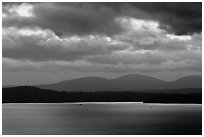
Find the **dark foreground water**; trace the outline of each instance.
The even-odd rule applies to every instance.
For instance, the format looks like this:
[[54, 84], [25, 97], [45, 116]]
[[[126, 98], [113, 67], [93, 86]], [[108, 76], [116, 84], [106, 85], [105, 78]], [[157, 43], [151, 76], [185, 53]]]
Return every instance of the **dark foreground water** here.
[[3, 134], [31, 134], [29, 135], [38, 134], [64, 134], [62, 135], [75, 134], [79, 135], [82, 134], [93, 134], [97, 135], [106, 134], [112, 134], [116, 135], [125, 134], [145, 135], [164, 134], [201, 134], [202, 126], [202, 105], [178, 104], [140, 104], [136, 103], [98, 104], [87, 103], [82, 105], [76, 104], [68, 104], [3, 104], [2, 109], [2, 128]]

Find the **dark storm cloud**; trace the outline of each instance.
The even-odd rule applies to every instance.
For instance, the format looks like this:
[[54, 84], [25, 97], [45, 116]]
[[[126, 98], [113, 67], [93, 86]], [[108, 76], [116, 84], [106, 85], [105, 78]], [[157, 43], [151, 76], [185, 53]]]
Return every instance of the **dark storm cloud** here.
[[[3, 21], [3, 26], [15, 26], [20, 27], [31, 26], [37, 26], [41, 28], [53, 30], [57, 35], [72, 34], [80, 35], [91, 34], [101, 34], [110, 35], [118, 33], [122, 31], [122, 29], [115, 21], [115, 17], [120, 17], [127, 16], [136, 18], [145, 19], [156, 20], [160, 22], [161, 28], [165, 29], [174, 33], [178, 35], [191, 34], [197, 32], [201, 32], [202, 28], [202, 3], [140, 3], [134, 2], [136, 3], [28, 3], [34, 5], [33, 12], [36, 16], [31, 18], [17, 17], [13, 16], [5, 18]], [[3, 12], [8, 14], [8, 4], [3, 4]]]
[[60, 35], [78, 34], [76, 35], [97, 34], [97, 33], [109, 35], [118, 32], [122, 29], [114, 22], [115, 13], [113, 10], [104, 6], [95, 5], [86, 3], [81, 4], [75, 3], [67, 3], [63, 4], [51, 3], [39, 3], [41, 4], [36, 4], [33, 9], [33, 14], [36, 16], [32, 18], [16, 17], [9, 17], [4, 19], [3, 22], [3, 26], [12, 26], [23, 27], [28, 26], [32, 27], [33, 26], [37, 26], [41, 28], [49, 29], [53, 30], [56, 34]]
[[158, 19], [163, 25], [167, 25], [171, 27], [171, 31], [178, 35], [189, 34], [191, 34], [197, 32], [201, 32], [202, 30], [202, 3], [200, 2], [183, 2], [177, 3], [179, 2], [174, 3], [171, 2], [167, 3], [133, 3], [132, 6], [145, 11], [149, 13], [154, 14], [156, 19]]
[[[158, 20], [161, 24], [161, 28], [165, 29], [174, 33], [178, 35], [184, 35], [189, 34], [198, 33], [202, 31], [202, 3], [200, 2], [152, 2], [154, 3], [148, 2], [143, 3], [139, 2], [136, 2], [132, 3], [116, 3], [118, 4], [112, 3], [107, 3], [103, 4], [113, 9], [118, 12], [137, 18], [145, 19]], [[138, 10], [143, 12], [143, 14], [137, 14]]]

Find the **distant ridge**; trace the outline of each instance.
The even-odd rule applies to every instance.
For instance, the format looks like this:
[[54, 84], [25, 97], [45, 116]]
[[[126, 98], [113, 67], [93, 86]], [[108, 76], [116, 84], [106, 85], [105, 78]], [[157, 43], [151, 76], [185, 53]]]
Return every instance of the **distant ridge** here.
[[63, 81], [58, 83], [41, 85], [37, 85], [35, 86], [44, 89], [49, 89], [59, 91], [125, 91], [146, 90], [167, 90], [174, 89], [195, 88], [202, 88], [202, 77], [200, 76], [187, 76], [174, 81], [169, 82], [152, 77], [144, 75], [134, 74], [130, 74], [132, 75], [127, 75], [123, 76], [113, 79], [108, 79], [97, 77], [87, 77], [70, 80]]

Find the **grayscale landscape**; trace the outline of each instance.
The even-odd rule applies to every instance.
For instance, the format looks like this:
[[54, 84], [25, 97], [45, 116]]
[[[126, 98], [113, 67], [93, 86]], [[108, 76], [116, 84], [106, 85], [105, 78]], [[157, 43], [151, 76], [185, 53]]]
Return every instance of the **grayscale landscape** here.
[[202, 2], [2, 2], [2, 135], [8, 135], [202, 135]]

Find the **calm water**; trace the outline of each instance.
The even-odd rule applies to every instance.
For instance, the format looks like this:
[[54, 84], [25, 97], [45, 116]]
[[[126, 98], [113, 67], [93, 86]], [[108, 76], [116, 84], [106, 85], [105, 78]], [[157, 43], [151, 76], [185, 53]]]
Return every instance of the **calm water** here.
[[163, 134], [201, 134], [202, 124], [202, 105], [188, 105], [170, 104], [172, 105], [164, 104], [143, 104], [133, 103], [99, 104], [87, 103], [82, 105], [76, 104], [68, 104], [3, 104], [2, 111], [2, 128], [3, 134], [49, 134], [61, 134], [65, 135], [70, 134], [93, 134], [97, 135], [104, 134], [113, 134], [117, 135], [122, 134], [134, 134], [139, 135], [146, 134], [144, 135]]

